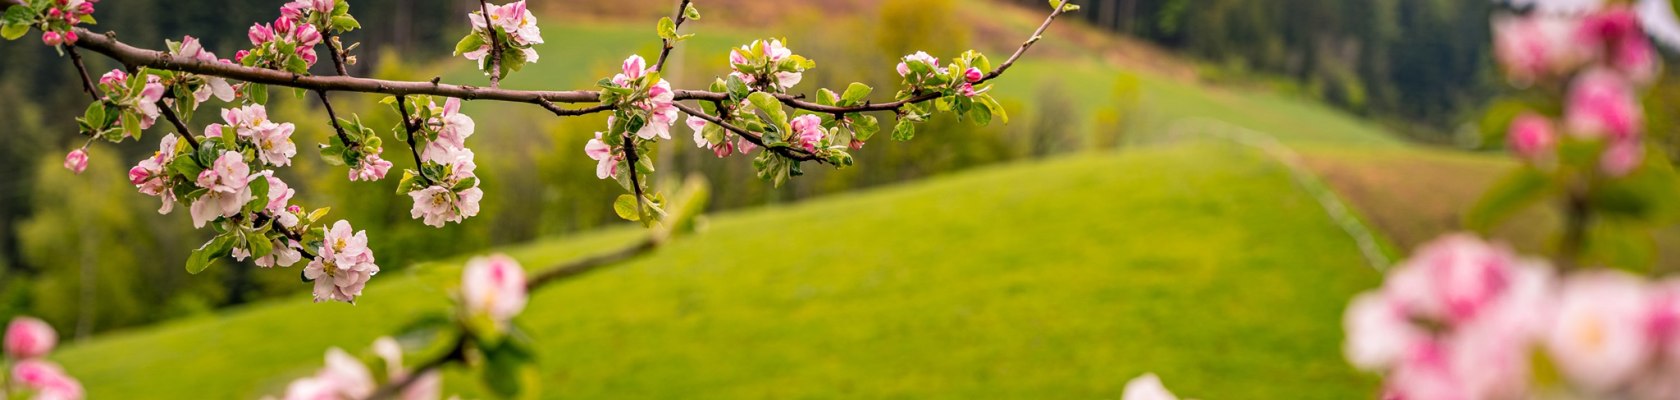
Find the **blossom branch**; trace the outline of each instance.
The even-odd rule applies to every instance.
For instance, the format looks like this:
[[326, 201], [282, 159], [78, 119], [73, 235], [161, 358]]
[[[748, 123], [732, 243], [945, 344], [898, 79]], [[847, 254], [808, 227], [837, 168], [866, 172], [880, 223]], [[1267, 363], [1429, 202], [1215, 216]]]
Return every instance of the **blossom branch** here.
[[180, 136], [189, 143], [194, 150], [198, 149], [200, 145], [198, 141], [194, 136], [191, 130], [179, 116], [175, 113], [171, 107], [162, 100], [159, 100], [156, 104], [162, 115], [175, 126], [178, 131], [180, 131]]
[[767, 147], [761, 137], [750, 131], [731, 124], [719, 117], [708, 114], [694, 107], [681, 103], [675, 103], [674, 106], [686, 114], [706, 120], [740, 136], [755, 145], [777, 153], [789, 159], [797, 161], [815, 161], [821, 163], [828, 163], [828, 160], [803, 149], [785, 146]]
[[[662, 49], [660, 55], [652, 69], [656, 72], [661, 72], [667, 60], [670, 53], [675, 48], [675, 41], [671, 39], [662, 39]], [[674, 19], [674, 23], [675, 29], [679, 29], [686, 20], [686, 11], [690, 4], [691, 0], [681, 0], [676, 9]]]
[[[396, 96], [397, 107], [401, 115], [403, 128], [406, 132], [406, 142], [410, 150], [417, 171], [422, 170], [424, 164], [421, 158], [419, 149], [415, 140], [415, 136], [418, 132], [420, 127], [420, 122], [413, 119], [407, 109], [406, 100], [406, 96]], [[430, 178], [423, 173], [419, 176], [428, 183], [432, 183]]]
[[[406, 95], [429, 95], [460, 98], [466, 100], [491, 100], [535, 104], [562, 116], [581, 115], [609, 110], [611, 107], [597, 107], [580, 110], [564, 110], [551, 103], [595, 103], [600, 101], [600, 91], [588, 90], [553, 91], [511, 90], [498, 88], [496, 75], [490, 88], [441, 83], [437, 81], [399, 81], [341, 76], [310, 76], [275, 70], [201, 61], [169, 54], [165, 52], [134, 47], [105, 34], [97, 34], [82, 28], [74, 28], [80, 36], [79, 46], [108, 56], [125, 64], [206, 75], [258, 83], [321, 91], [336, 91]], [[804, 100], [798, 95], [776, 94], [776, 98], [789, 107], [826, 114], [886, 111], [897, 111], [906, 105], [938, 99], [939, 93], [925, 92], [907, 99], [884, 103], [866, 103], [853, 106], [827, 106]], [[1067, 0], [1063, 0], [1063, 5], [1051, 12], [1034, 33], [1004, 63], [985, 75], [980, 83], [999, 77], [1034, 45], [1057, 17], [1067, 10]], [[675, 100], [723, 101], [729, 98], [729, 93], [698, 90], [674, 90]]]
[[347, 61], [344, 51], [340, 50], [338, 37], [330, 30], [325, 30], [324, 40], [330, 57], [334, 63], [336, 71], [339, 76], [349, 76], [346, 65]]

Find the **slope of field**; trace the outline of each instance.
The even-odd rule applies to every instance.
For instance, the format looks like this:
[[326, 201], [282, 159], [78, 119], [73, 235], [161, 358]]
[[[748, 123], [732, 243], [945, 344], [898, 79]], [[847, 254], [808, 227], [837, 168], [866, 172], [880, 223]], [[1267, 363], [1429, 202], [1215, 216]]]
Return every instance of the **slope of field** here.
[[[523, 322], [538, 333], [548, 398], [834, 398], [1116, 398], [1126, 379], [1146, 371], [1160, 372], [1179, 392], [1206, 398], [1358, 398], [1370, 394], [1375, 380], [1348, 369], [1339, 354], [1341, 307], [1352, 294], [1377, 282], [1345, 235], [1328, 222], [1312, 200], [1297, 192], [1280, 166], [1247, 152], [1223, 146], [1175, 146], [990, 169], [787, 207], [718, 216], [705, 234], [672, 245], [650, 257], [537, 293]], [[418, 312], [445, 308], [444, 294], [458, 272], [458, 260], [425, 265], [406, 275], [378, 275], [360, 305], [310, 304], [299, 296], [207, 318], [180, 321], [72, 346], [55, 357], [85, 381], [94, 398], [247, 398], [280, 390], [286, 379], [313, 371], [328, 346], [363, 346]], [[543, 265], [614, 247], [634, 236], [634, 230], [623, 230], [504, 249], [530, 266]], [[475, 395], [475, 382], [451, 375], [449, 389]]]

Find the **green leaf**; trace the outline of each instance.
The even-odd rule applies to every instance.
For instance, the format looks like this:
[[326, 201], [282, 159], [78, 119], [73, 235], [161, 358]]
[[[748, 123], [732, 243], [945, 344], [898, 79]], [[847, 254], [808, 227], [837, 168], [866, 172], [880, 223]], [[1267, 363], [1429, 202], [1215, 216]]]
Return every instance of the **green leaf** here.
[[726, 79], [726, 86], [732, 98], [738, 100], [746, 98], [750, 93], [750, 89], [746, 83], [739, 76], [731, 74]]
[[246, 247], [251, 254], [251, 258], [258, 258], [265, 257], [273, 253], [273, 242], [266, 236], [258, 234], [247, 237]]
[[858, 104], [868, 97], [872, 90], [870, 86], [860, 83], [851, 83], [842, 95], [840, 104], [845, 105], [849, 105]]
[[869, 115], [861, 115], [853, 119], [853, 127], [854, 135], [856, 140], [865, 141], [869, 140], [880, 129], [878, 121], [876, 117]]
[[785, 112], [782, 108], [782, 104], [774, 95], [764, 92], [755, 92], [747, 97], [748, 101], [758, 108], [771, 118], [770, 121], [776, 123], [777, 126], [786, 125], [788, 118]]
[[357, 29], [361, 27], [358, 21], [353, 17], [347, 14], [345, 15], [331, 17], [332, 28], [337, 32], [346, 32]]
[[[121, 118], [123, 132], [128, 136], [139, 137], [141, 132], [139, 116], [133, 112], [123, 112]], [[182, 134], [188, 134], [183, 132]]]
[[310, 223], [312, 223], [327, 215], [330, 210], [330, 207], [323, 207], [313, 211], [308, 215], [307, 220]]
[[989, 107], [971, 107], [965, 114], [975, 126], [985, 126], [991, 123], [992, 115]]
[[1464, 223], [1467, 228], [1484, 233], [1502, 221], [1531, 204], [1542, 199], [1550, 192], [1552, 187], [1550, 177], [1534, 169], [1523, 167], [1507, 176], [1493, 186], [1467, 213], [1464, 218]]
[[1648, 229], [1630, 224], [1602, 221], [1591, 225], [1587, 232], [1582, 257], [1590, 265], [1597, 265], [1628, 270], [1632, 272], [1645, 273], [1656, 260], [1656, 244]]
[[701, 15], [693, 3], [689, 3], [685, 9], [683, 14], [686, 19], [693, 20], [697, 20], [701, 19]]
[[1680, 216], [1680, 178], [1660, 150], [1650, 148], [1643, 165], [1626, 177], [1610, 180], [1588, 194], [1588, 198], [1593, 208], [1604, 213], [1604, 217], [1617, 219], [1626, 222], [1660, 226], [1668, 224]]
[[105, 107], [103, 103], [99, 102], [94, 102], [85, 110], [83, 118], [86, 123], [96, 130], [104, 128], [105, 120]]
[[835, 106], [838, 102], [839, 96], [832, 91], [826, 88], [820, 88], [816, 96], [816, 100], [817, 104], [827, 106]]
[[465, 53], [475, 51], [482, 47], [485, 43], [484, 39], [478, 33], [469, 33], [456, 44], [454, 51], [454, 55], [458, 56]]
[[657, 29], [658, 36], [663, 39], [673, 41], [677, 40], [676, 26], [673, 20], [669, 17], [664, 17], [658, 22]]
[[22, 37], [29, 32], [30, 26], [26, 24], [9, 24], [0, 25], [0, 36], [7, 40], [15, 40]]
[[1003, 107], [989, 94], [983, 94], [974, 98], [987, 108], [993, 116], [1005, 124], [1009, 124], [1009, 118], [1007, 113]]
[[533, 353], [516, 332], [498, 345], [484, 347], [485, 364], [481, 377], [487, 389], [499, 397], [506, 398], [533, 398], [537, 392], [536, 388], [540, 383], [540, 374], [535, 365]]
[[616, 214], [621, 218], [630, 221], [639, 221], [640, 217], [635, 196], [630, 194], [622, 194], [613, 202], [613, 208]]
[[901, 117], [897, 122], [893, 134], [893, 139], [899, 141], [906, 141], [910, 140], [914, 137], [916, 128], [913, 121]]
[[186, 269], [191, 274], [197, 274], [208, 268], [218, 258], [226, 256], [230, 251], [234, 244], [232, 234], [223, 234], [214, 238], [197, 249], [192, 252], [188, 259]]

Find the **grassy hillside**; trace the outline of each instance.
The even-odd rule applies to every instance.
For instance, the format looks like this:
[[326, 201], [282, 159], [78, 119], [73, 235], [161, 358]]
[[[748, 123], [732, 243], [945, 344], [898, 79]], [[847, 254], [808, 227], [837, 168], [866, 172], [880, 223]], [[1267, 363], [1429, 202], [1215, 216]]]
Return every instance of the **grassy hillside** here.
[[[708, 233], [670, 246], [652, 257], [537, 293], [523, 321], [538, 333], [549, 398], [692, 397], [1115, 398], [1126, 380], [1144, 371], [1158, 371], [1181, 392], [1205, 398], [1355, 398], [1369, 394], [1375, 382], [1346, 368], [1339, 354], [1341, 306], [1351, 294], [1376, 284], [1377, 275], [1363, 264], [1347, 237], [1328, 222], [1312, 200], [1296, 192], [1280, 166], [1227, 146], [1179, 146], [989, 169], [917, 184], [714, 218]], [[249, 397], [280, 390], [285, 378], [310, 372], [327, 346], [363, 346], [420, 310], [444, 308], [441, 292], [457, 275], [457, 261], [422, 266], [409, 275], [378, 275], [361, 305], [309, 304], [300, 296], [214, 317], [174, 322], [70, 347], [55, 357], [85, 381], [94, 397]], [[624, 230], [505, 249], [529, 265], [543, 265], [603, 249], [634, 236]], [[475, 383], [453, 376], [447, 387], [472, 393]]]

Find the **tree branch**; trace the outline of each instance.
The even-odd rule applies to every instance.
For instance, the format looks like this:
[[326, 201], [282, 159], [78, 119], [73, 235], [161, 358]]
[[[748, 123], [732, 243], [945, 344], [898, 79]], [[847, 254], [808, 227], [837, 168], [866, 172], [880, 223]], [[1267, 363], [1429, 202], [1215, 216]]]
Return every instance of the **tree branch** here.
[[406, 141], [415, 164], [415, 169], [419, 176], [428, 183], [434, 183], [423, 172], [423, 163], [420, 155], [420, 151], [416, 144], [415, 136], [419, 129], [419, 122], [413, 120], [408, 111], [406, 105], [406, 96], [397, 96], [397, 105], [401, 115], [403, 126], [406, 132]]
[[[675, 41], [662, 38], [662, 49], [659, 57], [654, 67], [654, 71], [658, 72], [662, 71], [665, 64], [671, 51], [675, 46]], [[686, 20], [686, 14], [685, 12], [691, 1], [689, 0], [681, 0], [677, 6], [674, 18], [674, 30], [679, 29]]]
[[333, 34], [330, 30], [326, 30], [325, 40], [329, 55], [335, 66], [336, 71], [339, 76], [348, 76], [346, 65], [347, 60], [344, 54], [340, 52], [338, 44], [337, 36]]
[[797, 161], [816, 161], [820, 163], [828, 163], [828, 160], [817, 156], [803, 149], [783, 146], [777, 147], [766, 146], [761, 137], [746, 130], [731, 124], [718, 117], [707, 114], [703, 111], [691, 106], [681, 103], [673, 104], [681, 111], [692, 116], [701, 118], [710, 123], [716, 124], [742, 137], [746, 140], [758, 146], [777, 153], [787, 158]]
[[496, 34], [494, 24], [491, 23], [487, 0], [479, 0], [481, 10], [482, 18], [485, 22], [486, 28], [486, 32], [490, 37], [491, 48], [487, 55], [491, 67], [490, 78], [490, 84], [491, 88], [498, 88], [501, 77], [501, 68], [500, 64], [502, 48], [500, 44], [500, 40]]

